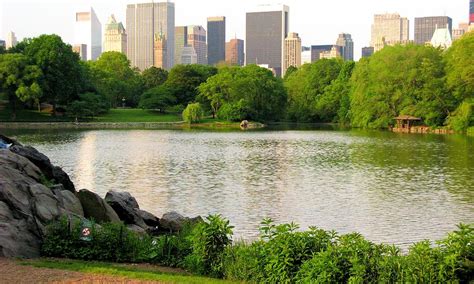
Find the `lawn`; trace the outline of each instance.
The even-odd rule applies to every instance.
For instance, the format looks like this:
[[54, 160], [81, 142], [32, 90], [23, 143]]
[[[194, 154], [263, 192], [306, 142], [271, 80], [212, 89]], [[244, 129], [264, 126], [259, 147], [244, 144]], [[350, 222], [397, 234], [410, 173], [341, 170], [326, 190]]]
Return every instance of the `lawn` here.
[[136, 109], [111, 109], [108, 113], [95, 119], [94, 121], [101, 122], [178, 122], [182, 121], [181, 115], [175, 114], [163, 114], [159, 112], [150, 110]]
[[101, 274], [111, 276], [126, 277], [124, 278], [153, 281], [158, 281], [168, 283], [207, 283], [211, 284], [216, 283], [236, 283], [228, 281], [191, 275], [190, 274], [178, 269], [172, 269], [164, 267], [149, 265], [130, 265], [87, 261], [52, 259], [39, 259], [37, 260], [29, 260], [21, 261], [20, 264], [43, 268], [47, 268], [65, 270], [86, 273]]
[[[57, 122], [72, 121], [72, 119], [67, 117], [60, 116], [52, 117], [49, 113], [30, 110], [18, 110], [17, 113], [15, 122]], [[0, 112], [0, 121], [7, 122], [12, 122], [11, 117], [11, 109], [2, 109]]]

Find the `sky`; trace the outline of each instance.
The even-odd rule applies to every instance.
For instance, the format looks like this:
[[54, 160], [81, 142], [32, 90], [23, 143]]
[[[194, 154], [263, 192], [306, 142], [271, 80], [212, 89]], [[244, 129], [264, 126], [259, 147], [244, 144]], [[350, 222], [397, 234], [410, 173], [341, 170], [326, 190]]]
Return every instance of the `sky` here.
[[[343, 32], [351, 34], [355, 45], [354, 51], [356, 60], [360, 57], [362, 47], [369, 45], [370, 41], [371, 26], [374, 14], [387, 13], [398, 13], [403, 17], [408, 17], [410, 21], [410, 39], [414, 38], [414, 18], [428, 16], [450, 16], [453, 20], [453, 26], [457, 27], [459, 23], [468, 21], [469, 0], [339, 0], [335, 1], [327, 0], [180, 0], [174, 0], [176, 9], [175, 21], [177, 26], [188, 25], [201, 25], [206, 28], [206, 18], [212, 16], [226, 16], [226, 31], [227, 41], [234, 37], [245, 39], [245, 14], [260, 4], [287, 4], [290, 8], [290, 31], [299, 33], [302, 40], [303, 46], [322, 44], [335, 44], [338, 34]], [[20, 41], [23, 37], [33, 37], [43, 34], [59, 34], [64, 41], [72, 44], [74, 40], [74, 26], [75, 12], [87, 9], [92, 6], [96, 12], [102, 24], [105, 25], [109, 16], [113, 14], [126, 25], [125, 21], [126, 5], [130, 3], [152, 2], [148, 0], [0, 0], [0, 39], [5, 39], [8, 31], [14, 31]]]

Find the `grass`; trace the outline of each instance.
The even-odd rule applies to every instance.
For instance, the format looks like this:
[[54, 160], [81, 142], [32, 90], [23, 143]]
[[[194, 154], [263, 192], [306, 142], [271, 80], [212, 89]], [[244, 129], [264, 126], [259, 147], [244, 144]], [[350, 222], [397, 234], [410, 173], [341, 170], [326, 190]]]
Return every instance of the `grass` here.
[[42, 268], [47, 268], [74, 271], [83, 273], [100, 274], [104, 275], [122, 277], [141, 280], [158, 281], [168, 283], [207, 283], [211, 284], [226, 283], [237, 283], [222, 280], [190, 275], [182, 270], [166, 268], [158, 266], [152, 266], [150, 265], [145, 267], [137, 265], [128, 265], [88, 261], [89, 262], [74, 260], [46, 259], [38, 259], [36, 260], [29, 260], [20, 262], [21, 265], [27, 265]]
[[[73, 120], [71, 118], [58, 116], [56, 117], [51, 116], [49, 113], [30, 110], [26, 110], [17, 110], [16, 120], [13, 122], [69, 122]], [[12, 122], [11, 117], [11, 110], [7, 108], [7, 109], [0, 110], [0, 121], [8, 122]]]
[[178, 122], [182, 121], [181, 116], [176, 114], [163, 114], [159, 112], [150, 110], [136, 109], [111, 109], [108, 113], [95, 119], [95, 121], [100, 122]]

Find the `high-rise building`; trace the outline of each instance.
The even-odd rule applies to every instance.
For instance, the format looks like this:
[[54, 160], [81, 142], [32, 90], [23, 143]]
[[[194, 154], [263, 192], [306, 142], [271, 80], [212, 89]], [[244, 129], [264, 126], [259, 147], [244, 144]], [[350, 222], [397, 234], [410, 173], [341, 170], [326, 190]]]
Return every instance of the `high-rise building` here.
[[452, 39], [453, 41], [457, 40], [463, 36], [463, 35], [469, 31], [469, 24], [467, 23], [460, 23], [457, 29], [453, 29], [452, 34]]
[[100, 22], [93, 8], [92, 7], [86, 11], [76, 13], [75, 25], [74, 44], [79, 45], [83, 44], [87, 45], [87, 60], [95, 60], [101, 55], [102, 51], [102, 27]]
[[320, 59], [328, 59], [341, 58], [342, 56], [342, 48], [339, 46], [336, 45], [332, 46], [331, 50], [327, 51], [322, 51], [320, 54]]
[[225, 17], [209, 17], [207, 20], [207, 44], [208, 52], [207, 50], [208, 58], [208, 65], [215, 65], [220, 62], [225, 60], [226, 38], [226, 21]]
[[403, 18], [398, 14], [381, 14], [377, 15], [374, 15], [374, 23], [372, 24], [371, 35], [371, 46], [374, 47], [374, 52], [378, 51], [381, 45], [379, 43], [383, 40], [387, 46], [388, 45], [405, 44], [409, 42], [409, 21], [407, 18]]
[[363, 47], [362, 50], [362, 57], [370, 57], [374, 52], [374, 47]]
[[188, 65], [189, 64], [197, 64], [198, 62], [198, 57], [194, 47], [187, 45], [182, 49], [181, 56], [181, 62], [180, 64]]
[[437, 28], [436, 29], [432, 38], [430, 42], [432, 46], [439, 48], [446, 49], [452, 46], [452, 34], [449, 28], [448, 23], [445, 27]]
[[469, 24], [474, 24], [474, 0], [470, 0], [469, 18]]
[[309, 63], [311, 63], [311, 47], [309, 47], [303, 46], [302, 49], [301, 57], [302, 65]]
[[226, 52], [225, 54], [226, 58], [226, 62], [231, 65], [243, 66], [245, 62], [244, 45], [244, 41], [240, 39], [233, 39], [226, 43]]
[[17, 39], [14, 32], [10, 32], [7, 34], [6, 43], [6, 49], [9, 49], [17, 45]]
[[301, 65], [301, 58], [302, 48], [301, 39], [297, 33], [289, 33], [288, 37], [285, 40], [284, 52], [285, 58], [282, 73], [282, 75], [285, 75], [287, 69], [291, 66], [296, 67], [300, 67]]
[[325, 51], [329, 51], [332, 49], [333, 45], [312, 45], [311, 48], [311, 62], [314, 62], [320, 59], [320, 56], [321, 52]]
[[259, 7], [254, 11], [246, 13], [246, 64], [268, 64], [270, 68], [274, 69], [277, 75], [281, 77], [284, 59], [284, 43], [285, 39], [288, 35], [289, 29], [289, 7], [284, 5], [264, 5]]
[[110, 51], [114, 51], [124, 53], [122, 54], [127, 54], [126, 49], [127, 51], [127, 37], [125, 29], [122, 22], [117, 22], [113, 13], [109, 18], [109, 19], [105, 27], [104, 40], [104, 52]]
[[188, 40], [187, 26], [178, 26], [180, 27], [175, 27], [175, 50], [174, 57], [175, 57], [174, 61], [175, 65], [182, 64], [181, 58], [182, 56], [183, 50], [188, 44], [187, 40]]
[[126, 15], [127, 35], [127, 55], [133, 66], [138, 68], [144, 70], [154, 65], [154, 42], [155, 34], [163, 33], [167, 43], [167, 52], [166, 69], [170, 69], [174, 65], [175, 25], [175, 4], [171, 2], [158, 2], [160, 3], [150, 2], [152, 3], [132, 4], [127, 5]]
[[88, 51], [87, 50], [87, 45], [85, 44], [77, 44], [72, 46], [72, 50], [78, 54], [80, 59], [84, 61], [85, 61], [89, 60], [87, 58]]
[[341, 33], [338, 38], [336, 42], [336, 45], [341, 47], [342, 50], [341, 53], [342, 58], [346, 61], [353, 61], [354, 59], [354, 44], [350, 34], [345, 33]]
[[165, 69], [167, 65], [167, 42], [164, 33], [160, 32], [159, 34], [155, 34], [154, 41], [154, 67]]
[[188, 34], [188, 38], [187, 42], [189, 46], [193, 47], [197, 55], [197, 64], [201, 64], [206, 65], [207, 63], [207, 55], [206, 34], [206, 30], [201, 26], [195, 25], [191, 25], [193, 26], [188, 26], [187, 30]]
[[425, 44], [431, 42], [432, 36], [433, 38], [434, 33], [437, 28], [444, 28], [448, 24], [450, 34], [452, 31], [452, 18], [445, 16], [438, 16], [434, 17], [425, 17], [415, 18], [415, 33], [414, 38], [415, 44]]

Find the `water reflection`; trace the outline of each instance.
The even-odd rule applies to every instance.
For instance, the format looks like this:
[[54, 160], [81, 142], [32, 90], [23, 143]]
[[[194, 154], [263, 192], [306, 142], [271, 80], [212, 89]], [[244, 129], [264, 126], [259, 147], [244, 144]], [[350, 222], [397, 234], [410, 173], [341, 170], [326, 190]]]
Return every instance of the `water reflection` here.
[[14, 133], [27, 144], [32, 144], [69, 172], [78, 187], [91, 189], [104, 196], [108, 190], [129, 191], [137, 198], [142, 208], [159, 215], [171, 210], [176, 210], [188, 215], [219, 213], [230, 218], [238, 236], [249, 238], [256, 237], [259, 222], [266, 216], [281, 222], [295, 221], [305, 228], [312, 225], [344, 232], [357, 231], [374, 241], [405, 245], [423, 239], [438, 239], [460, 222], [474, 222], [474, 139], [463, 136], [405, 135], [382, 132], [344, 131], [306, 131], [232, 132], [130, 131], [43, 132]]

